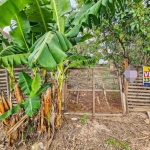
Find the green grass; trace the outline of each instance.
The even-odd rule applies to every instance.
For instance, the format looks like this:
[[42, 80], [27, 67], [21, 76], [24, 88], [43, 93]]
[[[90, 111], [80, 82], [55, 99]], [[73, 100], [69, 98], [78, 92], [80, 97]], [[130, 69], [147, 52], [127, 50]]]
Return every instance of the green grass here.
[[117, 141], [115, 138], [111, 137], [107, 140], [106, 139], [106, 144], [113, 147], [117, 149], [126, 150], [130, 150], [130, 149], [126, 144], [124, 141]]
[[81, 118], [80, 120], [83, 125], [85, 124], [86, 120], [88, 117], [85, 113]]

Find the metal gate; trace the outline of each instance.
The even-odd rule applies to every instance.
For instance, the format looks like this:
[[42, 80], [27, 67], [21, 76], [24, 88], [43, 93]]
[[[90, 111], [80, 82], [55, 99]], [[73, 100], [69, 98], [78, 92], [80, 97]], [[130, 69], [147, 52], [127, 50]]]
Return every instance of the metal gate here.
[[66, 107], [65, 108], [68, 112], [68, 114], [73, 114], [82, 115], [85, 113], [89, 115], [110, 115], [108, 116], [118, 115], [122, 114], [122, 104], [121, 100], [119, 83], [117, 74], [117, 70], [113, 69], [111, 69], [108, 67], [95, 67], [93, 68], [75, 68], [69, 69], [69, 73], [68, 78], [64, 87], [65, 90], [64, 95], [65, 93], [64, 98]]

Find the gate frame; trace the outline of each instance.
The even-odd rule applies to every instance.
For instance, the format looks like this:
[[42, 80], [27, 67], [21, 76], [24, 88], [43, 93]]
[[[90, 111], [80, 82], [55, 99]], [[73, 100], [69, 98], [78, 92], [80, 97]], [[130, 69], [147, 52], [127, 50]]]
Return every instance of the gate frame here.
[[[105, 90], [99, 89], [95, 89], [95, 85], [94, 72], [95, 69], [99, 69], [108, 70], [108, 68], [104, 67], [97, 67], [91, 68], [82, 67], [78, 68], [69, 68], [69, 70], [77, 69], [81, 70], [79, 69], [92, 69], [92, 88], [90, 89], [68, 89], [66, 81], [64, 83], [64, 87], [66, 87], [62, 89], [64, 89], [63, 94], [64, 92], [63, 96], [64, 108], [66, 110], [67, 94], [69, 92], [77, 92], [75, 91], [80, 92], [84, 91], [87, 92], [92, 92], [92, 105], [93, 103], [92, 113], [86, 113], [86, 114], [90, 116], [121, 116], [125, 114], [126, 112], [126, 103], [123, 102], [122, 91], [122, 87], [119, 87], [122, 85], [121, 80], [120, 81], [121, 77], [120, 78], [119, 80], [119, 74], [117, 69], [110, 69], [109, 67], [109, 71], [117, 71], [117, 76], [118, 74], [117, 78], [118, 80], [119, 90], [112, 90], [106, 89], [105, 91], [107, 92], [111, 91], [115, 92], [119, 92], [120, 91], [121, 100], [122, 112], [123, 113], [113, 114], [109, 114], [109, 113], [107, 114], [95, 113], [95, 92], [99, 91], [103, 91]], [[84, 115], [85, 113], [79, 112], [66, 112], [63, 114], [70, 115]]]

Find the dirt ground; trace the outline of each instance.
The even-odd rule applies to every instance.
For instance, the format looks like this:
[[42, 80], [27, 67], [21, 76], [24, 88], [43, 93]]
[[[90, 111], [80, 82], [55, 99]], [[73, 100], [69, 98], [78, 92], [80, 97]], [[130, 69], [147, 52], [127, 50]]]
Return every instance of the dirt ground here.
[[[58, 131], [56, 133], [53, 141], [51, 146], [49, 150], [150, 150], [150, 120], [149, 120], [147, 115], [143, 113], [130, 113], [130, 114], [126, 116], [114, 117], [92, 117], [84, 115], [85, 116], [80, 116], [68, 115], [64, 116], [63, 121], [64, 119], [62, 128]], [[35, 137], [30, 137], [25, 143], [25, 145], [20, 146], [16, 148], [13, 148], [13, 150], [30, 150], [32, 145], [36, 142], [41, 142], [45, 145], [47, 144], [48, 140], [47, 140], [41, 136], [38, 140], [36, 135], [33, 136]], [[4, 133], [1, 128], [0, 137], [0, 150], [6, 150], [3, 145], [3, 141]], [[7, 148], [7, 150], [11, 150], [11, 148]]]
[[[150, 121], [145, 113], [132, 113], [128, 115], [123, 117], [96, 117], [98, 118], [88, 117], [83, 123], [83, 117], [71, 116], [65, 116], [64, 120], [64, 124], [61, 130], [57, 132], [57, 133], [54, 140], [50, 150], [130, 150], [150, 150]], [[77, 120], [72, 120], [72, 118], [77, 118]]]
[[[122, 110], [120, 94], [119, 92], [107, 92], [107, 103], [106, 101], [103, 92], [96, 92], [95, 95], [95, 111], [96, 113], [107, 114], [117, 114], [122, 112]], [[78, 112], [91, 113], [92, 111], [93, 105], [92, 96], [92, 92], [69, 92], [68, 96], [68, 100], [67, 103], [66, 108], [68, 112]], [[78, 101], [77, 99], [78, 96]]]
[[[78, 89], [84, 89], [85, 91], [72, 91], [67, 93], [67, 97], [66, 110], [70, 112], [78, 112], [91, 113], [93, 108], [93, 96], [92, 91], [86, 91], [85, 89], [90, 89], [94, 88], [96, 90], [103, 90], [101, 91], [96, 91], [95, 94], [95, 112], [97, 113], [106, 114], [117, 114], [122, 112], [121, 99], [120, 95], [118, 79], [117, 78], [117, 74], [115, 71], [113, 72], [110, 71], [109, 68], [105, 68], [108, 70], [104, 70], [98, 68], [94, 70], [94, 74], [93, 76], [95, 81], [94, 82], [94, 86], [93, 88], [92, 70], [90, 69], [76, 69], [70, 70], [70, 75], [68, 79], [67, 80], [68, 89], [73, 89], [71, 90]], [[106, 95], [104, 95], [104, 89], [109, 91], [105, 91]]]

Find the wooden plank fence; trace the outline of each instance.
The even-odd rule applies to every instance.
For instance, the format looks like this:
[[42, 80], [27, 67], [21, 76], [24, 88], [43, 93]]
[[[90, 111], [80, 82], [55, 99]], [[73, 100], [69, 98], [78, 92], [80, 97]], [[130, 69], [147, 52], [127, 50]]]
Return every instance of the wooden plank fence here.
[[0, 69], [0, 90], [2, 90], [5, 94], [7, 97], [8, 99], [9, 91], [8, 88], [9, 90], [8, 78], [8, 74], [6, 70], [4, 69]]
[[[1, 90], [6, 94], [4, 95], [8, 98], [6, 99], [9, 99], [10, 95], [9, 96], [10, 92], [9, 79], [9, 75], [7, 71], [8, 70], [2, 69], [0, 69], [0, 90]], [[18, 75], [23, 71], [27, 72], [27, 73], [31, 74], [31, 70], [26, 68], [14, 68], [14, 74], [17, 81], [18, 79]], [[17, 100], [13, 99], [13, 105], [16, 105], [16, 101]]]
[[139, 112], [146, 111], [150, 111], [150, 87], [143, 86], [143, 72], [141, 68], [138, 72], [138, 76], [136, 80], [132, 83], [128, 82], [127, 97], [127, 101], [129, 113], [131, 111], [141, 111]]

